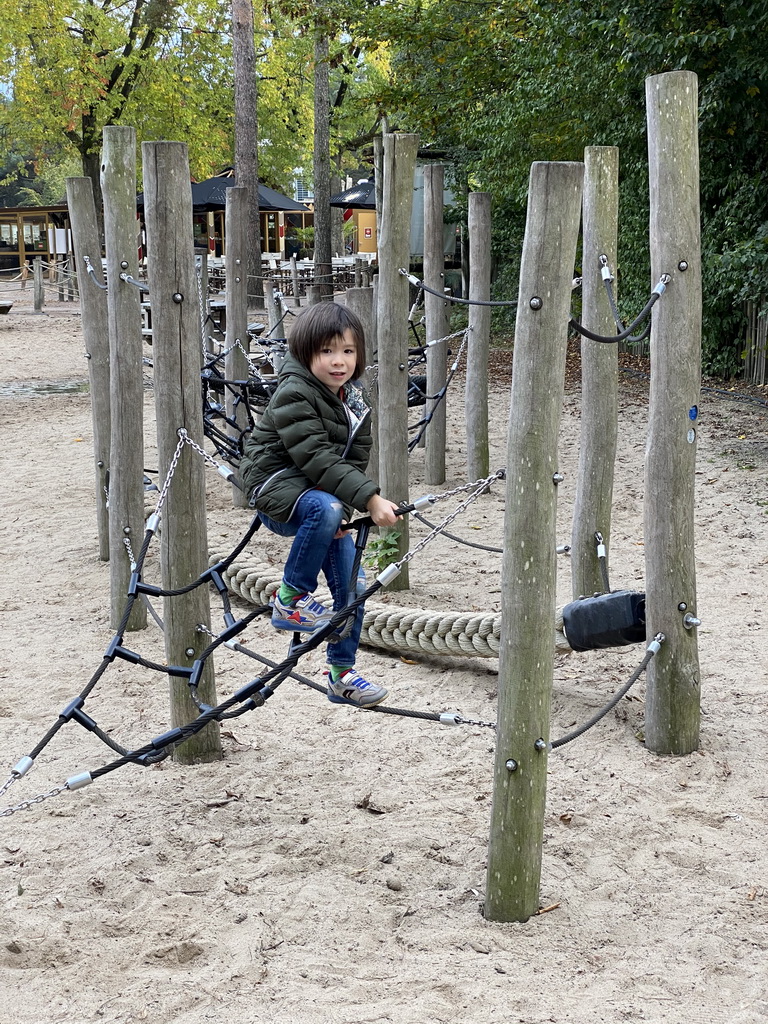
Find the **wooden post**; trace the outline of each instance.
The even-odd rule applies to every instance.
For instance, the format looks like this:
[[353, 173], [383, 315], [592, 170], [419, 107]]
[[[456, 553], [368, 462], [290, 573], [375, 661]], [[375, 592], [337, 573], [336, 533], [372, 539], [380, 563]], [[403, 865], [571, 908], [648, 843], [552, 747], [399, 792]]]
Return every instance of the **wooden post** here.
[[[108, 470], [110, 462], [110, 435], [111, 431], [110, 406], [109, 326], [107, 292], [96, 283], [104, 285], [101, 256], [101, 242], [94, 200], [92, 179], [88, 177], [71, 177], [66, 180], [68, 210], [72, 229], [75, 266], [80, 271], [81, 291], [81, 320], [88, 364], [94, 443], [96, 513], [100, 560], [109, 560], [109, 518], [106, 495]], [[94, 280], [91, 280], [86, 268], [86, 256], [94, 270]], [[117, 557], [124, 557], [121, 550]]]
[[[109, 527], [111, 624], [114, 629], [120, 625], [127, 599], [132, 569], [124, 542], [129, 540], [135, 557], [144, 538], [144, 460], [142, 347], [140, 289], [121, 278], [121, 274], [136, 277], [139, 268], [136, 242], [136, 132], [132, 127], [108, 126], [103, 129], [101, 184], [104, 201], [104, 228], [108, 291], [107, 296], [109, 336], [111, 433], [109, 468]], [[144, 603], [135, 600], [127, 627], [130, 631], [146, 627], [147, 614]]]
[[[373, 340], [375, 336], [374, 300], [373, 287], [348, 288], [344, 295], [346, 306], [354, 312], [360, 319], [364, 327], [366, 344], [366, 364], [371, 366], [375, 362]], [[377, 392], [376, 388], [371, 386], [370, 379], [373, 375], [366, 374], [363, 380], [371, 402], [371, 431], [374, 442], [372, 449], [367, 471], [368, 476], [378, 483], [379, 478], [378, 463], [378, 445], [377, 441], [378, 425]]]
[[[606, 567], [610, 550], [611, 515], [618, 423], [618, 345], [598, 342], [581, 337], [582, 402], [579, 465], [572, 530], [572, 590], [574, 599], [604, 591], [595, 535], [601, 533], [606, 550]], [[606, 256], [608, 269], [615, 270], [617, 261], [619, 150], [614, 147], [586, 147], [585, 152], [585, 174], [583, 207], [582, 322], [591, 332], [604, 336], [614, 335], [617, 331], [602, 276], [600, 258]]]
[[279, 302], [275, 294], [275, 287], [273, 278], [270, 276], [266, 276], [263, 281], [263, 292], [264, 302], [268, 316], [268, 329], [267, 338], [274, 339], [280, 336], [279, 332], [281, 313]]
[[[449, 307], [444, 298], [444, 243], [443, 232], [444, 210], [443, 190], [444, 186], [444, 165], [425, 165], [424, 170], [424, 255], [423, 280], [425, 285], [440, 293], [440, 297], [425, 291], [424, 296], [427, 342], [435, 341], [448, 336], [450, 323]], [[443, 484], [446, 478], [446, 396], [438, 402], [428, 399], [424, 409], [425, 415], [433, 414], [425, 432], [425, 483], [438, 485]], [[437, 395], [446, 384], [448, 343], [441, 342], [427, 350], [427, 395]]]
[[[400, 273], [400, 268], [408, 270], [410, 259], [410, 224], [413, 199], [413, 182], [418, 136], [390, 133], [384, 137], [384, 166], [383, 205], [379, 238], [379, 273], [378, 310], [380, 487], [385, 498], [398, 503], [408, 501], [408, 414], [407, 401], [408, 323], [408, 279]], [[400, 517], [398, 525], [383, 532], [399, 531], [398, 559], [409, 549], [408, 517]], [[408, 589], [408, 563], [390, 586], [393, 590]]]
[[378, 360], [378, 273], [371, 279], [372, 309], [372, 316], [370, 328], [370, 333], [366, 335], [366, 365], [376, 367], [372, 374], [371, 399], [374, 418], [372, 422], [372, 444], [368, 475], [379, 485], [380, 480], [379, 405]]
[[290, 273], [293, 287], [294, 307], [297, 308], [301, 306], [300, 297], [300, 284], [296, 258], [295, 254], [290, 257]]
[[693, 72], [675, 71], [646, 79], [649, 163], [651, 276], [654, 286], [665, 273], [671, 276], [668, 288], [654, 307], [651, 337], [651, 375], [645, 494], [646, 605], [648, 637], [662, 631], [667, 640], [648, 667], [645, 744], [659, 754], [686, 754], [698, 748], [700, 716], [700, 677], [697, 641], [697, 607], [694, 544], [694, 480], [700, 392], [702, 319], [698, 134], [698, 79]]
[[[227, 241], [226, 256], [226, 339], [225, 376], [227, 380], [248, 380], [249, 366], [246, 354], [249, 350], [249, 340], [247, 332], [248, 311], [247, 230], [249, 204], [248, 189], [236, 186], [226, 189], [225, 228]], [[248, 419], [245, 401], [235, 402], [236, 395], [226, 389], [225, 402], [227, 417], [237, 424], [236, 430], [241, 435], [248, 425]], [[242, 489], [232, 484], [233, 506], [243, 508], [247, 507], [247, 499]], [[235, 434], [235, 430], [227, 428], [231, 437]]]
[[[467, 350], [465, 405], [467, 440], [467, 471], [469, 482], [487, 477], [489, 472], [488, 393], [488, 361], [489, 357], [491, 308], [486, 305], [470, 305], [469, 310], [469, 334]], [[468, 220], [470, 279], [468, 298], [476, 302], [488, 302], [490, 298], [491, 268], [491, 197], [489, 193], [471, 193], [468, 198]]]
[[41, 257], [34, 257], [33, 264], [33, 307], [35, 312], [39, 313], [43, 311], [44, 301], [44, 286], [42, 262]]
[[527, 221], [521, 264], [508, 439], [507, 503], [502, 570], [502, 630], [500, 649], [496, 760], [485, 908], [486, 919], [503, 921], [526, 921], [538, 908], [545, 802], [550, 709], [554, 657], [551, 631], [556, 599], [556, 502], [557, 442], [563, 395], [566, 346], [574, 262], [580, 220], [583, 165], [579, 163], [533, 163], [530, 176]]
[[[148, 277], [152, 307], [158, 454], [161, 477], [165, 482], [179, 444], [179, 430], [185, 430], [192, 441], [203, 444], [202, 402], [200, 396], [199, 318], [194, 265], [192, 213], [187, 146], [179, 142], [155, 142], [142, 144], [148, 250]], [[195, 580], [208, 565], [204, 462], [202, 456], [185, 443], [177, 461], [162, 513], [161, 554], [162, 585], [166, 589], [180, 589]], [[190, 668], [210, 641], [196, 627], [201, 623], [210, 627], [209, 586], [198, 586], [185, 595], [164, 599], [165, 653], [169, 664]], [[218, 724], [212, 723], [177, 748], [173, 756], [184, 763], [221, 757]], [[171, 725], [175, 728], [197, 717], [198, 710], [190, 698], [186, 680], [170, 677]], [[210, 705], [216, 705], [213, 666], [211, 658], [205, 661], [199, 692], [201, 700]]]

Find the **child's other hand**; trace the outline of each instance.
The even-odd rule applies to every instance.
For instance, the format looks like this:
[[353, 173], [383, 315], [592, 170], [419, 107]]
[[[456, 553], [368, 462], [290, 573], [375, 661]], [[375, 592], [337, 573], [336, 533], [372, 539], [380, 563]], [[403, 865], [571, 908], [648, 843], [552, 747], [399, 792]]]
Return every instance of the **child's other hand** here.
[[391, 526], [395, 525], [397, 518], [395, 511], [399, 508], [396, 504], [388, 500], [377, 494], [372, 497], [368, 502], [366, 506], [368, 512], [376, 526]]

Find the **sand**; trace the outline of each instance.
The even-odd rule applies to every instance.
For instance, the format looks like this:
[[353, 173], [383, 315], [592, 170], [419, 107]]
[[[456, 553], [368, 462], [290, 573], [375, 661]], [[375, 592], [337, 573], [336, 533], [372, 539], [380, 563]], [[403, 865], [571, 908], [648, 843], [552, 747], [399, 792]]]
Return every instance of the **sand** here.
[[[659, 757], [643, 746], [644, 680], [596, 728], [550, 757], [540, 905], [546, 911], [522, 924], [490, 924], [481, 916], [492, 791], [494, 731], [483, 725], [454, 727], [339, 708], [289, 679], [265, 707], [223, 726], [223, 761], [190, 767], [168, 760], [152, 768], [122, 767], [85, 788], [41, 799], [69, 778], [114, 761], [114, 753], [75, 722], [64, 726], [39, 753], [33, 770], [3, 793], [2, 808], [32, 803], [2, 818], [3, 916], [0, 1021], [18, 1024], [167, 1021], [177, 1024], [461, 1024], [636, 1021], [750, 1024], [768, 1019], [767, 689], [768, 425], [765, 408], [740, 393], [702, 394], [696, 508], [699, 641], [703, 696], [700, 750], [684, 758]], [[0, 732], [6, 771], [31, 752], [93, 675], [109, 642], [109, 568], [98, 556], [93, 487], [92, 425], [78, 306], [52, 303], [38, 316], [21, 299], [1, 322], [0, 416], [3, 443]], [[358, 666], [390, 687], [389, 704], [420, 710], [454, 710], [478, 722], [494, 722], [498, 663], [493, 659], [417, 658], [364, 649]], [[623, 377], [611, 560], [613, 586], [643, 590], [643, 459], [648, 413], [644, 379]], [[411, 562], [411, 594], [389, 598], [439, 610], [500, 608], [500, 556], [439, 539]], [[86, 711], [122, 744], [135, 747], [168, 728], [168, 682], [160, 673], [116, 661], [86, 702]], [[555, 659], [552, 737], [584, 721], [608, 700], [643, 657], [643, 645]], [[568, 542], [578, 449], [579, 391], [569, 385], [562, 418], [560, 542]], [[251, 517], [232, 506], [227, 485], [213, 472], [207, 481], [210, 549], [222, 553], [235, 544]], [[470, 541], [501, 543], [504, 484], [479, 499], [451, 530]], [[448, 488], [464, 482], [461, 381], [449, 401]], [[223, 699], [257, 674], [253, 661], [226, 650], [216, 660], [216, 688]], [[492, 466], [505, 465], [507, 383], [495, 386]], [[247, 630], [245, 643], [269, 657], [281, 658], [286, 642], [262, 619]], [[163, 636], [151, 621], [146, 631], [127, 635], [127, 646], [161, 662]], [[280, 566], [285, 541], [258, 534], [251, 557]], [[146, 391], [146, 465], [155, 468], [152, 391]], [[412, 495], [424, 494], [423, 452], [412, 457]], [[561, 603], [571, 594], [568, 558], [558, 561]], [[324, 661], [319, 651], [300, 670], [319, 682]], [[158, 583], [156, 556], [150, 554], [144, 578]]]

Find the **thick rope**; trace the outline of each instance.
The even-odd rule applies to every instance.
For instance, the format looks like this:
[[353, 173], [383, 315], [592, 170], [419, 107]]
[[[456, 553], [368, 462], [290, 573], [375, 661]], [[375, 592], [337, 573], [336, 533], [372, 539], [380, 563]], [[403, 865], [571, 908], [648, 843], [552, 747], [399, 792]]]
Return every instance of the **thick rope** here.
[[[365, 606], [361, 642], [369, 646], [404, 654], [413, 653], [435, 655], [494, 658], [499, 656], [501, 618], [499, 614], [439, 612], [416, 608], [406, 608], [368, 601]], [[260, 605], [267, 603], [281, 583], [280, 570], [269, 564], [245, 565], [234, 562], [221, 572], [221, 576], [233, 594], [253, 604]], [[554, 649], [556, 653], [570, 653], [571, 649], [563, 632], [562, 614], [558, 612], [554, 626]], [[329, 602], [328, 592], [318, 590], [318, 599], [322, 602]], [[212, 564], [219, 560], [214, 556]]]

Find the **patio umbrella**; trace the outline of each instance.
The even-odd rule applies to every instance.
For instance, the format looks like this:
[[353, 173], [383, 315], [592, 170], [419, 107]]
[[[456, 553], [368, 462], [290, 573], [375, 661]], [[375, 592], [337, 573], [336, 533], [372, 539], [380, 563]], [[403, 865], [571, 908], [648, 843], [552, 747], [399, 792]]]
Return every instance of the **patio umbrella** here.
[[[206, 211], [210, 209], [226, 207], [226, 189], [236, 184], [234, 177], [215, 176], [200, 182], [191, 183], [193, 206], [196, 212]], [[260, 183], [258, 187], [260, 209], [268, 211], [286, 211], [307, 212], [307, 207], [280, 193]]]
[[371, 210], [376, 210], [375, 184], [374, 180], [362, 181], [348, 189], [331, 197], [330, 202], [331, 207]]

